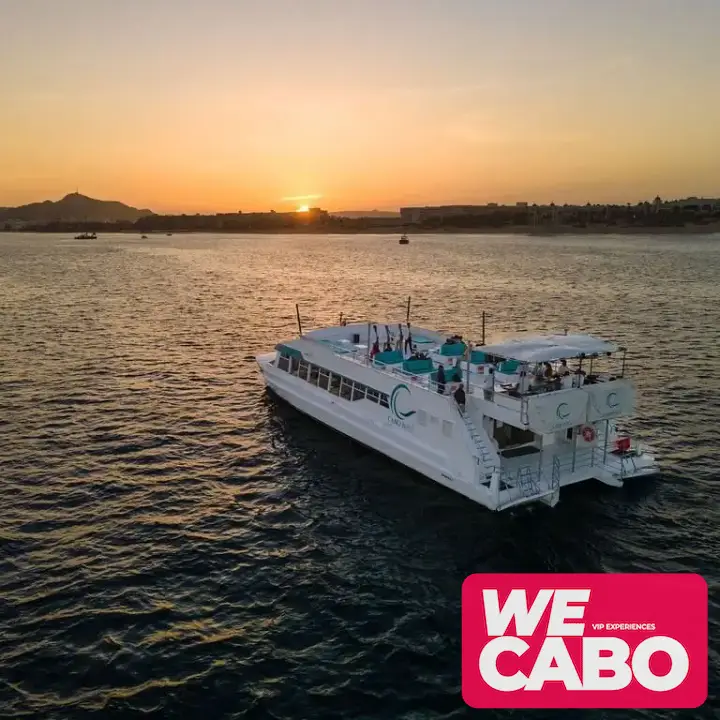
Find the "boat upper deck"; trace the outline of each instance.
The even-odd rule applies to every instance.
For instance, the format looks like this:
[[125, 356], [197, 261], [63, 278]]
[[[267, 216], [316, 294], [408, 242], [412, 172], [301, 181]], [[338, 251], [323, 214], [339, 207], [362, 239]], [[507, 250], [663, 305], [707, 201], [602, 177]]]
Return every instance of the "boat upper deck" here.
[[[402, 377], [408, 382], [432, 391], [437, 391], [437, 370], [441, 365], [445, 370], [445, 384], [469, 380], [470, 389], [491, 390], [510, 399], [570, 389], [586, 385], [613, 381], [624, 374], [624, 367], [612, 369], [604, 366], [603, 360], [624, 349], [613, 343], [587, 335], [548, 334], [514, 338], [499, 344], [470, 346], [459, 336], [411, 326], [409, 330], [406, 324], [382, 324], [372, 323], [347, 325], [316, 330], [303, 335], [304, 339], [320, 343], [336, 355], [350, 362], [371, 366], [378, 371]], [[377, 352], [372, 352], [373, 343]]]
[[[320, 344], [346, 362], [361, 365], [433, 393], [452, 394], [460, 384], [481, 403], [482, 413], [498, 420], [544, 433], [553, 432], [557, 429], [629, 414], [634, 404], [634, 387], [624, 377], [624, 353], [621, 368], [608, 367], [615, 353], [624, 350], [614, 344], [588, 335], [548, 335], [517, 338], [498, 344], [473, 346], [458, 336], [412, 326], [409, 337], [407, 324], [382, 325], [372, 323], [345, 325], [312, 331], [297, 339]], [[445, 380], [438, 383], [438, 369], [443, 366]]]

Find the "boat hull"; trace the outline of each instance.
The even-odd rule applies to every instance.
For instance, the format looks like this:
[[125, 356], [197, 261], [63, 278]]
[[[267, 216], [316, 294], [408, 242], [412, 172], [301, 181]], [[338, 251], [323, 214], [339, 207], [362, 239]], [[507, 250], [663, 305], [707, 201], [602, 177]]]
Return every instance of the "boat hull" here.
[[350, 415], [338, 407], [344, 401], [333, 399], [332, 395], [319, 399], [307, 395], [306, 384], [302, 383], [296, 388], [297, 380], [283, 371], [278, 372], [269, 362], [275, 355], [257, 357], [267, 387], [283, 400], [299, 411], [332, 429], [374, 450], [440, 484], [492, 510], [490, 492], [484, 486], [476, 487], [453, 476], [440, 462], [435, 464], [405, 449], [392, 437], [382, 432], [382, 428]]
[[573, 449], [570, 445], [555, 452], [511, 459], [501, 458], [499, 464], [474, 463], [471, 456], [458, 447], [449, 448], [441, 435], [438, 443], [423, 440], [400, 432], [376, 415], [370, 416], [357, 405], [349, 405], [347, 400], [309, 383], [275, 364], [276, 352], [256, 357], [266, 386], [284, 401], [305, 415], [491, 510], [502, 510], [521, 505], [541, 502], [553, 506], [558, 502], [560, 488], [593, 479], [614, 487], [622, 487], [625, 480], [633, 477], [657, 474], [658, 469], [653, 456], [648, 451], [621, 458], [595, 448]]

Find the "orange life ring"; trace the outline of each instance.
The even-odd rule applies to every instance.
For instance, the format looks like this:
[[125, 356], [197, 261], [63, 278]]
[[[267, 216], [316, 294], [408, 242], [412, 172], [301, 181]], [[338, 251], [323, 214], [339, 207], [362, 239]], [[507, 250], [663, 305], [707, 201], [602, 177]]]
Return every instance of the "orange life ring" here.
[[596, 435], [595, 430], [592, 426], [586, 426], [582, 428], [582, 436], [585, 442], [590, 442], [594, 441]]

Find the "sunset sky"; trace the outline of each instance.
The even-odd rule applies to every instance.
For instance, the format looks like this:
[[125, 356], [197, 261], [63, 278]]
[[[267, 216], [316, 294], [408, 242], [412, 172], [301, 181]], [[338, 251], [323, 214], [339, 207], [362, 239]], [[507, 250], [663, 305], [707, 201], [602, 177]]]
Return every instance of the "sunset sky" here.
[[630, 202], [653, 197], [720, 196], [720, 0], [251, 0], [0, 0], [0, 206], [61, 197], [72, 190], [162, 212], [284, 210], [311, 203], [332, 210], [386, 208], [415, 204], [507, 202]]

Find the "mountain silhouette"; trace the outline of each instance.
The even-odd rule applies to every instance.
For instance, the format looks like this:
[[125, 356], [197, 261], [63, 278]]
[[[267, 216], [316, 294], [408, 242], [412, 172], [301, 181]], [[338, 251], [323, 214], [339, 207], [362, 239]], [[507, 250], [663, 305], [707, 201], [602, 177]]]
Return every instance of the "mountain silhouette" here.
[[138, 209], [116, 201], [106, 201], [94, 199], [77, 193], [70, 193], [57, 202], [49, 201], [33, 203], [13, 208], [0, 208], [0, 221], [22, 221], [32, 223], [65, 222], [106, 222], [127, 221], [134, 222], [143, 217], [154, 215], [150, 209]]

